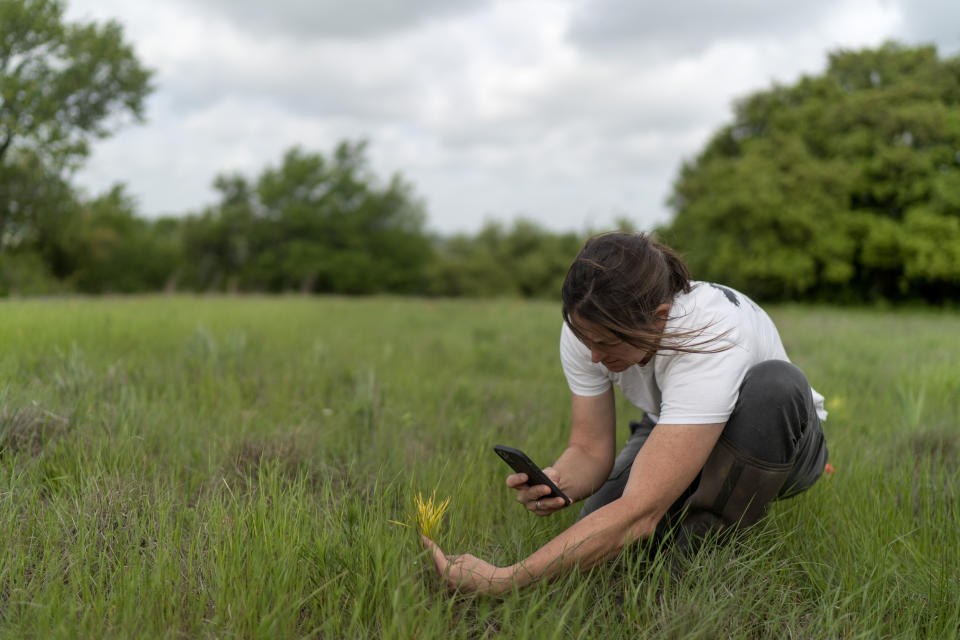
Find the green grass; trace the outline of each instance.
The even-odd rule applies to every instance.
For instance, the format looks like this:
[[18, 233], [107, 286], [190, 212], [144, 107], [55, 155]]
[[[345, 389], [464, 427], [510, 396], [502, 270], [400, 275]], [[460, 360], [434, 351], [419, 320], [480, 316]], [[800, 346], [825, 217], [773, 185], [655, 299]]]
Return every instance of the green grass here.
[[[547, 303], [315, 298], [155, 298], [5, 301], [0, 306], [0, 636], [12, 638], [143, 637], [192, 638], [640, 638], [947, 638], [960, 636], [960, 315], [930, 311], [891, 312], [788, 307], [771, 309], [791, 355], [826, 398], [831, 415], [825, 427], [836, 472], [796, 499], [778, 503], [741, 544], [702, 551], [680, 577], [663, 561], [645, 562], [632, 553], [607, 566], [497, 598], [449, 596], [433, 577], [412, 531], [387, 522], [407, 519], [418, 491], [453, 499], [440, 533], [444, 549], [507, 564], [526, 556], [573, 521], [574, 509], [543, 521], [520, 509], [503, 483], [508, 470], [490, 449], [496, 441], [519, 446], [545, 465], [563, 450], [568, 433], [569, 399], [558, 359], [559, 309]], [[620, 403], [621, 438], [636, 411]]]

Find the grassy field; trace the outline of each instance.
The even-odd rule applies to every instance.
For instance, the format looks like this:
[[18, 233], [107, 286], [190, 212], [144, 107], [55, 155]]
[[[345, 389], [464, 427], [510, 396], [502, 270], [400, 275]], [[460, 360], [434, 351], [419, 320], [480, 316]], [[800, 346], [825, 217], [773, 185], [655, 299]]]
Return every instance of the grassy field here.
[[[417, 490], [453, 499], [440, 533], [445, 549], [508, 565], [532, 552], [574, 520], [574, 509], [543, 521], [522, 510], [502, 483], [508, 470], [490, 449], [496, 441], [519, 446], [545, 465], [563, 450], [568, 432], [569, 398], [558, 359], [559, 308], [548, 303], [312, 298], [160, 298], [5, 301], [0, 309], [0, 638], [133, 638], [485, 638], [947, 638], [960, 636], [960, 315], [930, 311], [890, 312], [781, 307], [771, 309], [790, 354], [826, 398], [831, 415], [825, 427], [836, 472], [796, 499], [779, 503], [741, 544], [703, 551], [679, 577], [664, 562], [642, 562], [632, 553], [607, 566], [498, 598], [449, 596], [430, 572], [414, 533], [387, 521], [406, 520]], [[620, 404], [621, 439], [637, 412]]]

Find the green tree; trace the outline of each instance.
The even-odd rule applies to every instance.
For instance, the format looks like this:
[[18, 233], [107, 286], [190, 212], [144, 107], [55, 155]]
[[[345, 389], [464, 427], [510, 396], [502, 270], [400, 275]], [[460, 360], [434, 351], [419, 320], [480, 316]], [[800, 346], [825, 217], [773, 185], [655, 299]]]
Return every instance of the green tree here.
[[535, 222], [520, 218], [508, 230], [496, 222], [489, 222], [474, 236], [460, 234], [438, 242], [438, 258], [428, 269], [428, 292], [434, 295], [499, 297], [510, 296], [558, 298], [567, 270], [582, 245], [582, 238], [573, 233], [555, 234], [544, 229]]
[[138, 217], [135, 212], [135, 203], [122, 186], [116, 186], [109, 191], [82, 204], [80, 214], [70, 226], [70, 238], [65, 241], [62, 251], [70, 265], [69, 280], [77, 290], [87, 293], [134, 293], [160, 290], [175, 280], [181, 258], [180, 234], [176, 221], [168, 220], [151, 221]]
[[67, 229], [80, 209], [72, 188], [66, 179], [57, 173], [48, 171], [36, 154], [26, 151], [21, 153], [16, 163], [0, 164], [0, 295], [56, 292], [63, 287], [57, 282], [69, 272], [69, 266], [61, 250], [61, 239], [69, 236]]
[[960, 293], [960, 58], [939, 59], [934, 47], [907, 48], [890, 42], [878, 49], [833, 52], [826, 73], [752, 95], [736, 104], [734, 121], [717, 132], [697, 158], [681, 167], [670, 202], [676, 217], [658, 233], [685, 255], [696, 277], [723, 281], [762, 298], [802, 298], [853, 301], [918, 297], [939, 301]]
[[183, 250], [185, 257], [182, 284], [188, 288], [237, 291], [239, 287], [241, 277], [247, 269], [255, 243], [261, 231], [253, 211], [256, 195], [246, 178], [240, 175], [223, 175], [216, 178], [213, 186], [220, 194], [220, 205], [209, 208], [200, 215], [187, 217], [183, 224]]
[[238, 175], [220, 177], [214, 182], [222, 198], [218, 205], [184, 223], [186, 261], [195, 266], [188, 281], [202, 289], [241, 288], [247, 290], [360, 293], [417, 291], [422, 287], [423, 266], [432, 259], [432, 246], [423, 231], [424, 216], [422, 204], [413, 195], [411, 187], [397, 174], [383, 186], [368, 166], [365, 143], [342, 142], [329, 157], [295, 148], [288, 150], [279, 166], [266, 168], [253, 183]]
[[42, 252], [45, 229], [66, 224], [63, 216], [74, 210], [66, 194], [70, 174], [88, 154], [89, 141], [110, 135], [126, 118], [141, 119], [145, 97], [150, 93], [150, 72], [142, 66], [129, 45], [124, 42], [121, 26], [112, 20], [103, 24], [65, 22], [62, 0], [0, 0], [0, 251], [35, 250]]

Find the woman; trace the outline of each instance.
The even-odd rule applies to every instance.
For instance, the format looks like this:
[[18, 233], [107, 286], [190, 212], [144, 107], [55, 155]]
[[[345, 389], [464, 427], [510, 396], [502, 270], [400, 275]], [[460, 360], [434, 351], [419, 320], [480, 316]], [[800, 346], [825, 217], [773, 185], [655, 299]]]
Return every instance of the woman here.
[[[496, 567], [470, 555], [448, 556], [426, 537], [438, 572], [451, 587], [495, 594], [576, 568], [584, 570], [616, 556], [627, 544], [672, 532], [681, 544], [751, 525], [761, 518], [770, 500], [794, 495], [810, 487], [823, 471], [828, 454], [820, 422], [826, 418], [822, 397], [813, 390], [800, 370], [791, 364], [769, 316], [745, 295], [720, 285], [691, 281], [687, 268], [674, 251], [642, 234], [610, 233], [589, 239], [569, 270], [562, 289], [564, 323], [560, 343], [562, 365], [572, 394], [572, 425], [568, 448], [545, 473], [574, 501], [586, 499], [577, 522], [528, 558], [509, 567]], [[528, 486], [525, 474], [512, 474], [506, 481], [528, 510], [546, 517], [565, 507], [563, 498], [546, 498], [551, 489], [543, 485]], [[646, 414], [641, 423], [631, 423], [631, 438], [619, 455], [615, 455], [615, 407], [613, 385]]]

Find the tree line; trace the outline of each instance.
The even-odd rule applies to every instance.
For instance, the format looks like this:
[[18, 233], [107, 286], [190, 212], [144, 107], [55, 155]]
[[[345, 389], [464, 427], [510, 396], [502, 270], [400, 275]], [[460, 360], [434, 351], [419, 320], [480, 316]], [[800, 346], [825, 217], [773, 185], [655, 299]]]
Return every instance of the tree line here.
[[[0, 294], [132, 293], [168, 290], [210, 292], [398, 293], [437, 296], [498, 296], [556, 297], [567, 267], [585, 238], [585, 233], [555, 233], [522, 218], [507, 226], [490, 222], [477, 233], [441, 237], [426, 230], [424, 204], [401, 174], [382, 181], [370, 168], [364, 142], [344, 141], [329, 153], [293, 148], [254, 177], [227, 173], [214, 179], [218, 201], [202, 211], [158, 220], [141, 217], [124, 185], [92, 197], [77, 192], [71, 178], [87, 156], [90, 142], [110, 135], [122, 124], [141, 120], [153, 73], [139, 62], [117, 23], [67, 23], [62, 0], [0, 0]], [[684, 254], [696, 278], [728, 283], [758, 298], [858, 303], [879, 300], [951, 301], [960, 296], [960, 57], [941, 58], [934, 47], [908, 47], [890, 43], [874, 49], [833, 52], [826, 72], [749, 95], [735, 105], [733, 116], [680, 171], [671, 194], [672, 220], [654, 231]]]
[[480, 232], [442, 237], [427, 232], [423, 203], [415, 197], [412, 187], [398, 175], [382, 185], [369, 167], [364, 142], [342, 142], [329, 156], [292, 147], [277, 166], [266, 167], [255, 179], [238, 174], [221, 175], [214, 180], [219, 202], [199, 213], [150, 220], [137, 214], [135, 202], [122, 185], [94, 198], [81, 198], [64, 183], [58, 183], [57, 208], [33, 226], [22, 222], [17, 229], [30, 229], [30, 233], [7, 234], [0, 260], [0, 295], [138, 293], [162, 291], [367, 294], [388, 293], [439, 296], [504, 296], [555, 297], [565, 270], [583, 240], [579, 233], [553, 233], [533, 222], [520, 219], [509, 226], [489, 221]]

